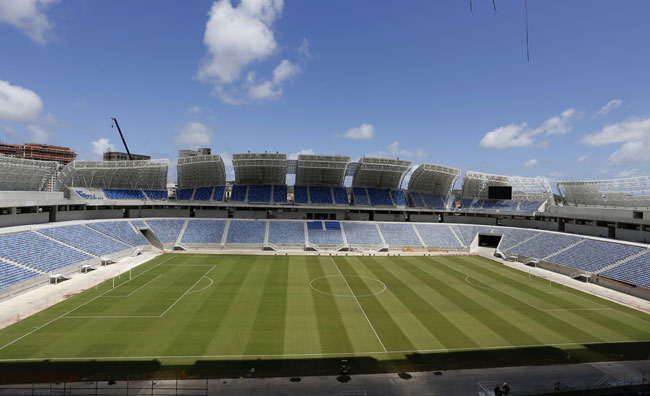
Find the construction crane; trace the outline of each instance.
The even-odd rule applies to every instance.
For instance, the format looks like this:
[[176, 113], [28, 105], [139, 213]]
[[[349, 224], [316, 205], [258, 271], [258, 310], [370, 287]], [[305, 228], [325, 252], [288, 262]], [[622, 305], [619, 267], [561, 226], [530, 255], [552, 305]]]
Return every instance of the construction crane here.
[[129, 160], [132, 160], [132, 157], [128, 147], [121, 130], [118, 122], [116, 118], [114, 117], [112, 117], [112, 119], [114, 123], [117, 128], [120, 135], [122, 141], [126, 150], [128, 157]]

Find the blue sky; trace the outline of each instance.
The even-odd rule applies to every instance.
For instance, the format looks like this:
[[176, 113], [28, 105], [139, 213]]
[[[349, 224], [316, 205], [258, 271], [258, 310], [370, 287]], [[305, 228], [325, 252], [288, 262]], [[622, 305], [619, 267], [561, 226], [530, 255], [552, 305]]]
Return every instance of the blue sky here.
[[650, 1], [528, 1], [531, 61], [526, 61], [524, 1], [496, 1], [496, 14], [490, 0], [473, 0], [473, 16], [468, 1], [433, 2], [253, 0], [233, 1], [168, 1], [0, 0], [0, 140], [13, 143], [36, 142], [66, 145], [78, 150], [80, 159], [96, 159], [106, 147], [123, 148], [109, 117], [117, 116], [132, 151], [175, 161], [177, 149], [207, 146], [227, 158], [233, 153], [251, 151], [338, 153], [356, 158], [367, 154], [401, 158], [499, 174], [547, 177], [552, 180], [598, 179], [650, 174], [650, 23]]

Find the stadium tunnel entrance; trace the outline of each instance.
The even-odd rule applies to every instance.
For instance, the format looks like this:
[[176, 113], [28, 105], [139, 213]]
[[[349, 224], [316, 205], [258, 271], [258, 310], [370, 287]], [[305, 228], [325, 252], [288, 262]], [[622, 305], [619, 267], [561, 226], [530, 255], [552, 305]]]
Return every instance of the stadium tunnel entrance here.
[[479, 233], [478, 236], [478, 246], [481, 247], [492, 248], [496, 249], [501, 241], [502, 235], [492, 234], [483, 234]]

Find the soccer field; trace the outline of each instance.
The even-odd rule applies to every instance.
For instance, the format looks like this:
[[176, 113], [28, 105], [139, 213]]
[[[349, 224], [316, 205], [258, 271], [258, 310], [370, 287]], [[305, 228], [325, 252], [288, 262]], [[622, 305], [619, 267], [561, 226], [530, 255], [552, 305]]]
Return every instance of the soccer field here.
[[527, 350], [550, 347], [577, 355], [580, 350], [594, 350], [595, 346], [635, 342], [645, 344], [650, 338], [650, 316], [634, 310], [529, 275], [483, 258], [471, 256], [390, 257], [164, 254], [115, 279], [104, 283], [0, 331], [0, 363], [78, 360], [82, 361], [149, 360], [189, 364], [200, 360], [283, 359], [307, 359], [371, 357], [377, 361], [407, 359], [415, 355], [446, 354], [474, 351]]

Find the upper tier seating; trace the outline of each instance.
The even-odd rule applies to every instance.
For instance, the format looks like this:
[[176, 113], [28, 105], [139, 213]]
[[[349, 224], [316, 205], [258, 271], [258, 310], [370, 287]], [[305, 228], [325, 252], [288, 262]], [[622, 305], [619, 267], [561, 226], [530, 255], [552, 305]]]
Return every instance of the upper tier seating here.
[[124, 242], [134, 246], [138, 246], [149, 245], [149, 243], [141, 233], [137, 232], [125, 221], [114, 221], [110, 222], [100, 222], [87, 224], [87, 226], [105, 234], [109, 235]]
[[146, 198], [142, 190], [128, 189], [103, 189], [104, 194], [107, 199], [132, 199], [145, 200]]
[[226, 223], [226, 220], [190, 219], [183, 234], [181, 242], [184, 243], [208, 243], [219, 244], [221, 243]]
[[47, 238], [35, 232], [26, 232], [22, 233], [5, 235], [0, 236], [0, 256], [27, 266], [46, 272], [52, 271], [95, 258], [95, 257], [71, 248]]
[[244, 202], [246, 199], [247, 191], [247, 187], [249, 186], [243, 185], [233, 185], [232, 188], [231, 197], [231, 201]]
[[224, 200], [225, 186], [216, 186], [215, 189], [213, 196], [213, 200], [216, 201], [222, 201]]
[[248, 185], [248, 202], [254, 202], [269, 203], [271, 200], [271, 193], [272, 185]]
[[176, 242], [186, 220], [175, 220], [171, 219], [169, 220], [147, 220], [147, 222], [160, 241], [163, 243], [174, 243]]
[[[309, 241], [311, 244], [322, 245], [343, 245], [343, 238], [340, 227], [340, 223], [336, 222], [325, 222], [326, 228], [323, 228], [324, 223], [320, 221], [315, 221], [311, 222], [308, 222], [308, 229]], [[338, 230], [334, 224], [335, 223], [339, 226]]]
[[570, 248], [547, 259], [550, 262], [568, 267], [591, 272], [597, 271], [607, 266], [615, 263], [644, 250], [643, 248], [601, 241], [589, 240], [585, 241]]
[[462, 202], [462, 208], [468, 210], [472, 210], [476, 211], [482, 209], [483, 201], [484, 200], [474, 199], [463, 199]]
[[168, 194], [167, 190], [144, 190], [145, 193], [148, 198], [154, 200], [167, 200], [168, 198]]
[[275, 221], [271, 223], [270, 221], [268, 242], [272, 244], [305, 244], [304, 222], [288, 221]]
[[400, 224], [380, 223], [379, 226], [386, 242], [390, 246], [422, 246], [422, 245], [411, 224]]
[[508, 252], [512, 254], [517, 254], [536, 259], [542, 259], [571, 245], [581, 240], [581, 238], [574, 236], [541, 232], [537, 236], [521, 244], [510, 249]]
[[294, 202], [297, 203], [309, 203], [309, 201], [308, 190], [306, 186], [294, 186]]
[[75, 190], [78, 195], [85, 199], [102, 199], [102, 197], [94, 194], [88, 194], [81, 190]]
[[453, 225], [452, 227], [461, 240], [465, 246], [470, 246], [474, 239], [478, 233], [490, 233], [493, 228], [489, 226], [471, 225]]
[[201, 188], [197, 188], [195, 193], [193, 199], [199, 201], [207, 201], [211, 199], [214, 189], [214, 187], [199, 187]]
[[357, 205], [370, 205], [369, 201], [368, 196], [365, 188], [354, 187], [356, 188], [353, 188], [353, 194], [356, 206]]
[[132, 246], [117, 241], [94, 230], [82, 225], [73, 225], [71, 226], [66, 226], [43, 229], [39, 230], [38, 232], [94, 255], [99, 256], [108, 255], [132, 248]]
[[391, 190], [391, 193], [393, 201], [397, 206], [408, 206], [408, 202], [407, 201], [406, 196], [403, 190]]
[[499, 247], [501, 251], [506, 251], [516, 245], [532, 237], [539, 232], [531, 230], [515, 229], [511, 229], [503, 227], [496, 230], [495, 233], [502, 233], [502, 238]]
[[276, 203], [287, 203], [287, 185], [274, 185], [273, 190], [273, 201]]
[[176, 192], [176, 199], [179, 200], [191, 200], [194, 194], [194, 189], [192, 188], [188, 188], [186, 189], [177, 189]]
[[423, 200], [425, 204], [425, 206], [430, 207], [436, 209], [446, 209], [446, 203], [442, 196], [435, 195], [422, 193], [421, 195]]
[[368, 195], [370, 200], [370, 203], [375, 206], [395, 206], [391, 198], [390, 190], [386, 189], [367, 188]]
[[530, 201], [525, 201], [521, 202], [519, 207], [519, 211], [524, 212], [534, 212], [538, 210], [542, 204], [542, 202]]
[[333, 187], [333, 188], [335, 203], [336, 204], [348, 205], [349, 201], [347, 191], [345, 187]]
[[2, 289], [25, 281], [40, 275], [43, 275], [35, 271], [18, 266], [7, 262], [0, 260], [0, 289]]
[[455, 236], [448, 225], [417, 224], [416, 226], [422, 238], [427, 246], [436, 247], [463, 247]]
[[630, 260], [615, 267], [598, 274], [606, 277], [617, 280], [637, 285], [645, 288], [650, 289], [650, 252], [646, 252], [646, 253]]
[[413, 200], [413, 203], [415, 207], [425, 207], [425, 203], [420, 193], [415, 192], [411, 192], [410, 194]]
[[331, 187], [319, 186], [310, 186], [309, 189], [310, 196], [310, 200], [312, 204], [332, 204], [332, 192]]
[[264, 243], [266, 228], [266, 221], [244, 220], [231, 220], [227, 237], [227, 243], [252, 244], [262, 244]]
[[373, 245], [380, 246], [383, 244], [379, 233], [375, 224], [373, 223], [345, 223], [343, 227], [348, 244], [353, 245]]

